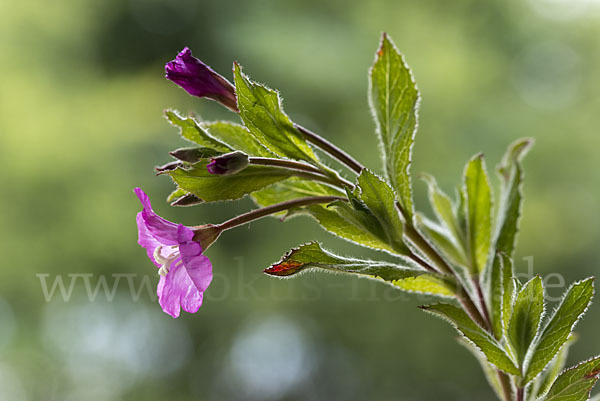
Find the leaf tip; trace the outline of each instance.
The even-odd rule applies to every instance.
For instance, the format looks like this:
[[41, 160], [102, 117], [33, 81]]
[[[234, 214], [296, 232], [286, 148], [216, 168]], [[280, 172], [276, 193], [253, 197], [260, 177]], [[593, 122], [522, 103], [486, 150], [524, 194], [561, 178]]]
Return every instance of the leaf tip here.
[[283, 261], [285, 262], [278, 263], [273, 265], [268, 268], [264, 269], [263, 272], [269, 275], [279, 277], [284, 277], [292, 275], [297, 273], [302, 269], [305, 264], [300, 262], [294, 261]]

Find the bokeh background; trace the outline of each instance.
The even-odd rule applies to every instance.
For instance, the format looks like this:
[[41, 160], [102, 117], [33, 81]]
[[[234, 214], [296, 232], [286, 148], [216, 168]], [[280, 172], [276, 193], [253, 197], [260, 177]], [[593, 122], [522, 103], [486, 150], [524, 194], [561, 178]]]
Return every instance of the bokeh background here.
[[[0, 400], [267, 400], [493, 400], [475, 359], [456, 343], [451, 327], [415, 308], [422, 300], [396, 293], [384, 285], [337, 276], [306, 275], [296, 280], [274, 280], [260, 272], [293, 246], [316, 238], [338, 252], [357, 256], [374, 255], [330, 236], [306, 217], [283, 224], [271, 218], [225, 234], [209, 251], [216, 274], [199, 314], [173, 319], [162, 312], [151, 295], [159, 277], [136, 242], [135, 215], [140, 207], [131, 189], [141, 185], [150, 195], [158, 212], [167, 218], [189, 224], [221, 221], [253, 206], [250, 201], [176, 209], [163, 202], [172, 187], [168, 178], [153, 175], [153, 166], [169, 161], [168, 151], [184, 144], [160, 114], [167, 107], [196, 112], [208, 119], [236, 117], [215, 104], [193, 98], [163, 78], [163, 65], [185, 46], [229, 78], [233, 59], [239, 61], [250, 76], [281, 91], [290, 117], [338, 143], [373, 169], [380, 169], [373, 124], [367, 106], [367, 73], [382, 30], [390, 33], [412, 67], [423, 97], [413, 170], [434, 173], [448, 193], [457, 185], [466, 159], [482, 150], [492, 168], [510, 142], [522, 136], [534, 136], [537, 144], [526, 160], [526, 202], [516, 265], [525, 274], [532, 259], [535, 273], [560, 273], [567, 282], [597, 273], [600, 259], [600, 159], [600, 0], [436, 0], [420, 1], [214, 0], [30, 0], [0, 2], [0, 255]], [[599, 353], [600, 309], [595, 304], [578, 327], [580, 339], [573, 349], [570, 363]], [[103, 276], [110, 291], [88, 296], [86, 280], [92, 293]], [[416, 181], [417, 202], [426, 213], [424, 186]], [[47, 296], [57, 278], [62, 280], [68, 295], [63, 297], [58, 286]], [[549, 295], [556, 297], [562, 289], [552, 288]]]

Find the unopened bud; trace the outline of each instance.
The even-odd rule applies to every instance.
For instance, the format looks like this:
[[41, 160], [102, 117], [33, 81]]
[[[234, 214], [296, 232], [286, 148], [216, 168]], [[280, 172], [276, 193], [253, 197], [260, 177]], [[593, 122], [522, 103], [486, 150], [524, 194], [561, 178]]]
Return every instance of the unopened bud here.
[[176, 169], [183, 166], [182, 162], [177, 161], [173, 161], [175, 162], [170, 162], [161, 166], [156, 166], [155, 169], [157, 171], [157, 175], [160, 175]]
[[246, 168], [249, 164], [249, 160], [248, 155], [239, 151], [235, 151], [212, 159], [210, 163], [206, 166], [209, 173], [217, 175], [231, 175], [239, 172]]
[[180, 86], [193, 96], [204, 97], [217, 101], [235, 112], [238, 112], [235, 90], [234, 86], [222, 76], [217, 73], [198, 59], [192, 56], [191, 50], [186, 47], [179, 53], [175, 59], [165, 65], [166, 78]]
[[168, 153], [173, 157], [184, 162], [191, 163], [191, 164], [196, 163], [202, 159], [215, 157], [221, 154], [221, 153], [213, 149], [207, 148], [180, 148]]
[[204, 200], [203, 200], [195, 195], [190, 193], [187, 194], [178, 198], [170, 203], [171, 206], [192, 206], [197, 204], [204, 203]]

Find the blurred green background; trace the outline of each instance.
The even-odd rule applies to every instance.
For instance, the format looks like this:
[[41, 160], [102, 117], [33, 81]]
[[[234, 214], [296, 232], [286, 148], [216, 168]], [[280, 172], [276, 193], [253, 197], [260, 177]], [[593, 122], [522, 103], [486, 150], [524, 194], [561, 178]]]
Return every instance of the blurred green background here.
[[[271, 218], [225, 234], [209, 251], [216, 275], [199, 313], [174, 320], [162, 312], [143, 285], [147, 280], [153, 293], [158, 277], [136, 240], [135, 214], [141, 208], [131, 189], [139, 185], [149, 193], [157, 211], [168, 219], [190, 224], [218, 222], [253, 206], [250, 201], [176, 209], [163, 202], [173, 186], [167, 177], [154, 177], [153, 166], [169, 161], [168, 151], [184, 144], [160, 114], [167, 107], [196, 112], [208, 119], [236, 117], [213, 103], [193, 98], [163, 78], [163, 65], [187, 45], [199, 57], [229, 78], [233, 59], [239, 61], [251, 77], [282, 91], [287, 113], [296, 121], [328, 137], [375, 170], [380, 170], [372, 120], [367, 107], [367, 74], [381, 31], [389, 32], [413, 69], [423, 97], [413, 170], [433, 173], [448, 192], [453, 192], [467, 158], [482, 150], [492, 168], [510, 142], [522, 136], [533, 136], [538, 142], [526, 160], [526, 200], [517, 268], [525, 274], [531, 256], [535, 273], [560, 273], [567, 282], [597, 273], [600, 256], [600, 182], [598, 149], [600, 145], [600, 1], [593, 0], [274, 1], [108, 0], [0, 1], [0, 175], [3, 195], [0, 200], [0, 401], [9, 400], [357, 400], [493, 400], [476, 360], [457, 344], [451, 327], [420, 312], [415, 306], [425, 301], [394, 292], [384, 285], [337, 276], [306, 275], [296, 280], [275, 280], [260, 273], [292, 246], [317, 238], [338, 252], [357, 256], [373, 254], [331, 237], [306, 217], [283, 224]], [[600, 310], [595, 304], [579, 326], [580, 340], [573, 349], [570, 363], [599, 353]], [[65, 302], [58, 289], [47, 303], [42, 284], [50, 288], [58, 276], [72, 292]], [[85, 286], [87, 279], [92, 293], [102, 276], [113, 294], [100, 290], [91, 302]], [[415, 181], [418, 205], [426, 212], [423, 184]], [[556, 297], [562, 289], [552, 288], [549, 295]]]

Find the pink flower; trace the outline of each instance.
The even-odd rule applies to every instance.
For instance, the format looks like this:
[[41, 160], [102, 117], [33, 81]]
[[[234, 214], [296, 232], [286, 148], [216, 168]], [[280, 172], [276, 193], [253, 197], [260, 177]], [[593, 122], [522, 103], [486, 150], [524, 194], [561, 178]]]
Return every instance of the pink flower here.
[[190, 313], [196, 313], [202, 304], [204, 293], [212, 281], [212, 265], [209, 259], [202, 254], [203, 249], [200, 243], [193, 240], [195, 233], [190, 227], [168, 221], [154, 213], [148, 197], [139, 187], [134, 190], [143, 205], [143, 210], [137, 214], [138, 242], [147, 252], [149, 258], [159, 269], [160, 280], [157, 289], [159, 303], [164, 312], [176, 318], [180, 315], [180, 309]]

